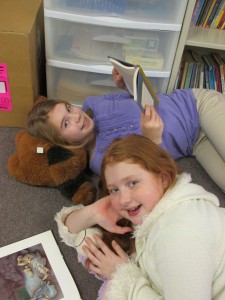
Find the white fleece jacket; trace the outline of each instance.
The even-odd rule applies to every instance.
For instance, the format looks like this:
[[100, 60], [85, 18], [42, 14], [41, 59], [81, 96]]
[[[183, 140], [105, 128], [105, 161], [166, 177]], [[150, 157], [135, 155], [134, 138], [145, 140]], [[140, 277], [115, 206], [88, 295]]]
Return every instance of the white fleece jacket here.
[[[134, 232], [137, 255], [135, 261], [131, 260], [119, 266], [108, 283], [106, 296], [108, 300], [194, 300], [225, 300], [225, 209], [219, 207], [219, 202], [216, 196], [204, 190], [201, 186], [191, 183], [191, 177], [187, 174], [181, 174], [173, 190], [169, 189], [150, 214], [146, 216], [142, 224], [136, 227]], [[79, 252], [85, 234], [92, 235], [95, 229], [91, 228], [78, 234], [70, 234], [64, 223], [67, 216], [75, 209], [79, 209], [81, 206], [64, 208], [55, 216], [58, 226], [60, 235], [65, 243], [76, 248]]]
[[182, 173], [175, 187], [167, 192], [150, 214], [145, 218], [142, 224], [136, 227], [134, 232], [137, 255], [136, 260], [125, 263], [119, 266], [114, 274], [112, 279], [108, 284], [108, 290], [107, 294], [108, 300], [160, 300], [164, 299], [169, 300], [225, 300], [225, 209], [219, 207], [219, 202], [216, 196], [206, 191], [200, 186], [190, 183], [191, 179], [190, 175]]

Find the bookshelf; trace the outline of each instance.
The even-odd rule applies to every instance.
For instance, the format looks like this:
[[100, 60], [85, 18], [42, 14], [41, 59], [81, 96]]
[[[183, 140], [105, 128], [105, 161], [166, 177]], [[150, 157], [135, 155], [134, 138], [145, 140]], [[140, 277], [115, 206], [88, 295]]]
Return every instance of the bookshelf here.
[[217, 50], [221, 50], [225, 51], [225, 30], [221, 30], [208, 28], [200, 28], [193, 26], [191, 26], [188, 32], [188, 34], [186, 42], [186, 46], [190, 46], [195, 47], [212, 49]]
[[208, 28], [195, 26], [190, 26], [192, 15], [194, 10], [195, 0], [194, 3], [189, 3], [189, 7], [187, 9], [184, 20], [176, 53], [172, 69], [167, 91], [169, 93], [173, 91], [176, 81], [177, 75], [179, 68], [182, 56], [185, 49], [192, 49], [195, 51], [200, 53], [201, 55], [213, 52], [217, 52], [221, 54], [225, 58], [225, 30], [221, 30], [212, 28]]

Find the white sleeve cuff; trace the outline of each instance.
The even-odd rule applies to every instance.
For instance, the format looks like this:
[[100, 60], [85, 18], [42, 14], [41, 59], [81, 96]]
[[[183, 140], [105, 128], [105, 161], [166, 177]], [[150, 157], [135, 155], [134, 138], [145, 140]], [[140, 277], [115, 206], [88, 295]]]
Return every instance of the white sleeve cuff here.
[[95, 244], [95, 241], [93, 237], [94, 234], [99, 234], [102, 238], [102, 232], [99, 228], [95, 227], [88, 228], [84, 230], [83, 230], [77, 234], [73, 234], [69, 232], [68, 228], [65, 224], [66, 218], [74, 211], [82, 208], [84, 206], [82, 205], [76, 205], [78, 206], [67, 207], [63, 207], [61, 211], [57, 213], [54, 219], [57, 222], [59, 234], [62, 239], [63, 242], [69, 246], [74, 247], [80, 255], [86, 257], [86, 255], [82, 248], [82, 247], [85, 243], [85, 237], [90, 237]]

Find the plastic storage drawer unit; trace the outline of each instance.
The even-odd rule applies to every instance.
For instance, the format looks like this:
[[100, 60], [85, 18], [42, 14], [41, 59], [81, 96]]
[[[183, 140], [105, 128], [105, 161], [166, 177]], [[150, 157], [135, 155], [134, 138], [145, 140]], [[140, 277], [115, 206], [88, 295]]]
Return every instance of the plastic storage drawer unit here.
[[[119, 93], [124, 92], [116, 87], [111, 74], [105, 74], [93, 72], [75, 70], [51, 65], [48, 62], [47, 67], [47, 76], [48, 80], [47, 82], [48, 98], [53, 99], [63, 99], [69, 101], [74, 104], [78, 105], [82, 105], [84, 99], [88, 96], [96, 95], [100, 95], [108, 93]], [[159, 91], [165, 90], [168, 83], [168, 78], [160, 77], [151, 77], [150, 81], [152, 85], [156, 92]]]
[[170, 70], [173, 62], [173, 53], [175, 52], [177, 43], [179, 36], [179, 31], [171, 31], [139, 30], [124, 28], [105, 26], [92, 25], [84, 23], [79, 23], [66, 20], [45, 17], [45, 30], [47, 39], [46, 44], [46, 54], [47, 58], [80, 64], [97, 64], [95, 63], [110, 64], [106, 56], [112, 56], [135, 64], [139, 64], [143, 66], [145, 70]]
[[123, 19], [162, 23], [166, 24], [171, 23], [175, 24], [182, 23], [182, 21], [186, 6], [186, 1], [174, 0], [157, 0], [153, 1], [145, 0], [44, 0], [46, 9], [70, 13], [85, 15], [123, 18]]

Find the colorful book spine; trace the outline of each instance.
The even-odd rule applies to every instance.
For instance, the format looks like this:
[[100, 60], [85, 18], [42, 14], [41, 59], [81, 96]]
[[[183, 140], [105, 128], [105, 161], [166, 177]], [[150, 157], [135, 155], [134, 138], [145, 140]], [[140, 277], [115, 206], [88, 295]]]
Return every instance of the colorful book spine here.
[[203, 6], [205, 1], [207, 0], [197, 0], [196, 3], [195, 9], [194, 12], [195, 17], [194, 17], [193, 21], [193, 25], [197, 25], [197, 22]]
[[185, 60], [184, 65], [181, 79], [180, 88], [181, 89], [185, 88], [184, 87], [187, 73], [188, 66], [188, 62], [186, 61]]
[[203, 56], [203, 60], [204, 60], [208, 70], [209, 85], [209, 89], [215, 89], [215, 81], [214, 76], [213, 67], [207, 55], [203, 55], [202, 58]]
[[206, 7], [208, 0], [205, 0], [201, 9], [198, 20], [197, 21], [196, 25], [199, 26], [200, 22], [201, 22], [205, 7]]
[[220, 21], [219, 22], [217, 26], [217, 29], [221, 29], [221, 31], [224, 27], [222, 26], [224, 26], [225, 18], [225, 11], [224, 9], [223, 14]]
[[214, 4], [216, 0], [212, 0], [210, 1], [211, 0], [207, 1], [206, 10], [205, 8], [206, 12], [204, 18], [204, 20], [202, 22], [202, 27], [205, 27], [209, 17], [213, 8]]
[[188, 65], [187, 73], [184, 86], [184, 90], [185, 89], [191, 88], [190, 87], [191, 78], [193, 69], [193, 62], [189, 62]]
[[215, 16], [212, 22], [211, 27], [212, 28], [216, 28], [223, 13], [223, 10], [225, 6], [225, 0], [222, 0], [219, 6]]
[[212, 53], [212, 56], [216, 62], [219, 67], [220, 73], [221, 89], [221, 91], [224, 95], [225, 93], [225, 80], [224, 73], [225, 65], [222, 59], [218, 53]]
[[193, 88], [195, 87], [197, 72], [196, 73], [197, 69], [197, 65], [196, 62], [191, 63], [193, 64], [191, 77], [190, 81], [189, 88]]
[[213, 8], [209, 17], [206, 23], [205, 27], [208, 28], [210, 27], [214, 17], [215, 17], [215, 15], [217, 11], [222, 0], [216, 0], [216, 2], [214, 4]]

